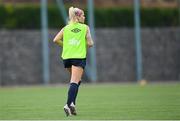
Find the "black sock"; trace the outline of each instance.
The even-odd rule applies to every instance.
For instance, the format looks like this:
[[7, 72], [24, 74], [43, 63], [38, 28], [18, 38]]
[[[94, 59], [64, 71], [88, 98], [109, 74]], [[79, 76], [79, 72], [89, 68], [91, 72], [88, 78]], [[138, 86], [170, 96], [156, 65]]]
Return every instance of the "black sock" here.
[[73, 99], [74, 106], [76, 103], [76, 98], [78, 93], [79, 87], [81, 83], [81, 81], [79, 81], [77, 90], [75, 96], [74, 101]]
[[78, 84], [74, 83], [70, 83], [70, 85], [68, 93], [67, 105], [70, 106], [71, 103], [74, 102], [74, 101], [76, 97], [78, 88]]
[[81, 79], [78, 83], [78, 85], [79, 87], [81, 83]]

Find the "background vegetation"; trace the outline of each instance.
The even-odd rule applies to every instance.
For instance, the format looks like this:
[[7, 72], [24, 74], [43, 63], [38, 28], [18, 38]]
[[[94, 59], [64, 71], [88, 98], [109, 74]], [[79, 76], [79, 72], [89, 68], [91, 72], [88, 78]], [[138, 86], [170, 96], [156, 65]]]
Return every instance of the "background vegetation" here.
[[[40, 6], [38, 5], [16, 5], [16, 6], [5, 4], [7, 5], [0, 5], [0, 28], [17, 29], [15, 28], [24, 29], [36, 29], [40, 28], [41, 24], [40, 23], [41, 16], [40, 15]], [[98, 27], [133, 27], [134, 23], [133, 12], [133, 8], [131, 7], [118, 7], [114, 8], [96, 8], [95, 11], [95, 26]], [[178, 12], [178, 8], [141, 8], [141, 26], [144, 27], [161, 27], [172, 26], [176, 26], [180, 23], [178, 18], [179, 14]], [[51, 5], [48, 8], [48, 13], [49, 27], [52, 28], [58, 28], [64, 26], [64, 22], [59, 10], [57, 6]], [[85, 9], [85, 15], [87, 13], [87, 9]]]

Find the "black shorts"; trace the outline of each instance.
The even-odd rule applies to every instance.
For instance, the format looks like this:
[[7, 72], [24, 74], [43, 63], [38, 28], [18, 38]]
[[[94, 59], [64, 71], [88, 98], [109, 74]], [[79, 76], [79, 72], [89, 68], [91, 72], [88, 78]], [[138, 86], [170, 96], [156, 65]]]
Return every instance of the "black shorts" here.
[[71, 68], [73, 64], [75, 66], [82, 67], [84, 69], [86, 65], [86, 59], [64, 59], [63, 61], [65, 69], [66, 68]]

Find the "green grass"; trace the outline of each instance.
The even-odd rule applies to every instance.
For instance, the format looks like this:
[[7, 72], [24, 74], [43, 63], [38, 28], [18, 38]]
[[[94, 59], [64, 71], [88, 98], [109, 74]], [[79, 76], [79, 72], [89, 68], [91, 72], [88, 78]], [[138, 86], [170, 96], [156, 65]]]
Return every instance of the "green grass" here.
[[62, 109], [66, 101], [66, 96], [68, 85], [56, 86], [45, 86], [23, 87], [12, 87], [0, 88], [0, 120], [7, 119], [5, 120], [16, 119], [40, 119], [63, 120], [82, 120], [84, 119], [89, 120], [98, 119], [96, 120], [125, 119], [143, 119], [141, 120], [150, 119], [148, 120], [157, 119], [180, 119], [180, 84], [150, 84], [143, 87], [136, 84], [92, 84], [94, 85], [81, 84], [80, 91], [78, 96], [77, 105], [78, 115], [76, 116], [66, 117]]

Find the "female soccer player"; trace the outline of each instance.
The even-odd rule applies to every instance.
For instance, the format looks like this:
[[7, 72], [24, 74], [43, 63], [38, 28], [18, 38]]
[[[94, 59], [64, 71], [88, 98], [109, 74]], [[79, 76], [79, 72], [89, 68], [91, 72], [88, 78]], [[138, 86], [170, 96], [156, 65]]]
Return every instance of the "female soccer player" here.
[[84, 11], [78, 8], [70, 7], [69, 10], [69, 23], [63, 28], [61, 30], [55, 37], [53, 41], [58, 45], [62, 47], [63, 48], [62, 53], [62, 57], [64, 65], [65, 68], [69, 71], [71, 76], [69, 89], [68, 92], [68, 96], [66, 105], [64, 106], [64, 110], [66, 114], [66, 116], [72, 115], [76, 115], [76, 111], [75, 107], [78, 90], [79, 87], [81, 82], [81, 78], [86, 64], [86, 60], [87, 48], [92, 47], [93, 45], [93, 40], [92, 40], [89, 27], [85, 24], [84, 23], [85, 20]]

